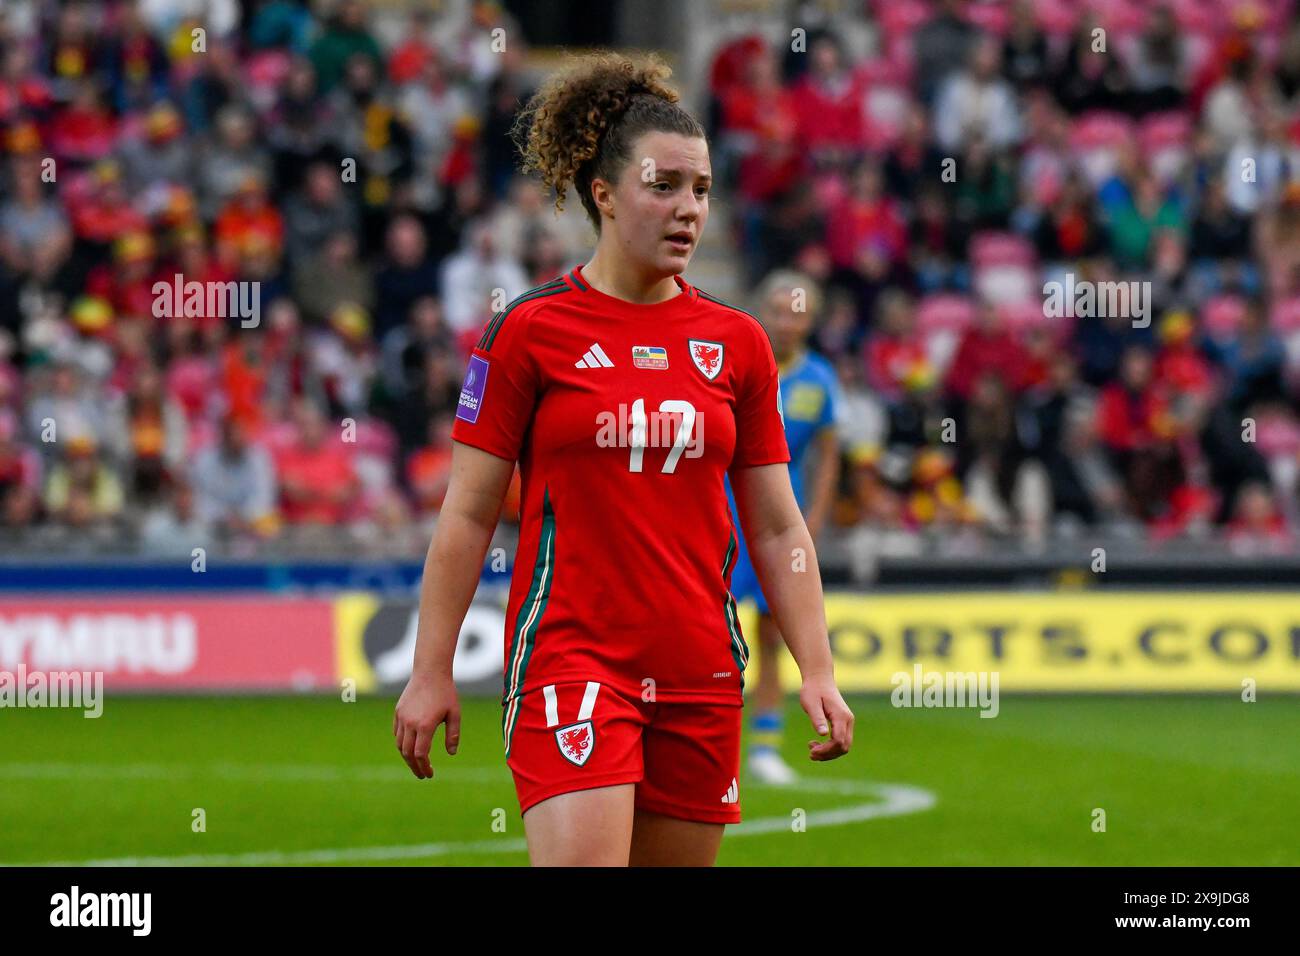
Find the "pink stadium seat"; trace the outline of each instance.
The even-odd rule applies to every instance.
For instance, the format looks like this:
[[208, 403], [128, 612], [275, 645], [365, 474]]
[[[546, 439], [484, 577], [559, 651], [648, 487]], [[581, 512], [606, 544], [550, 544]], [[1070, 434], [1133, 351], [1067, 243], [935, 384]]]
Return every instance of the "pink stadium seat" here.
[[976, 311], [974, 303], [965, 296], [947, 293], [941, 293], [925, 297], [918, 304], [916, 312], [916, 330], [923, 336], [940, 331], [961, 333], [975, 321]]
[[1193, 130], [1192, 119], [1186, 112], [1174, 111], [1152, 115], [1144, 119], [1138, 129], [1139, 142], [1144, 155], [1148, 158], [1150, 167], [1156, 176], [1166, 181], [1177, 176], [1190, 158]]
[[1036, 262], [1036, 254], [1033, 246], [1028, 240], [1014, 233], [989, 231], [979, 233], [973, 236], [970, 243], [970, 257], [972, 265], [977, 269], [1005, 266], [1018, 266], [1032, 268]]
[[1033, 5], [1034, 13], [1040, 26], [1045, 33], [1053, 37], [1065, 38], [1074, 30], [1081, 13], [1077, 0], [1037, 0]]
[[913, 32], [931, 18], [934, 12], [931, 4], [918, 0], [875, 0], [872, 4], [872, 13], [880, 25], [881, 30], [889, 37], [905, 36]]
[[913, 102], [910, 92], [906, 86], [880, 83], [869, 85], [863, 105], [865, 115], [866, 145], [868, 149], [876, 151], [888, 148], [897, 141], [904, 127]]
[[1184, 51], [1185, 55], [1184, 66], [1187, 77], [1195, 77], [1202, 73], [1213, 54], [1217, 43], [1217, 36], [1214, 32], [1207, 30], [1188, 31], [1184, 34], [1185, 44]]
[[1216, 339], [1227, 340], [1236, 335], [1245, 314], [1245, 303], [1239, 297], [1230, 295], [1220, 295], [1206, 302], [1202, 310], [1202, 322], [1207, 334]]
[[1174, 0], [1171, 4], [1176, 21], [1182, 31], [1204, 33], [1217, 33], [1225, 27], [1224, 4], [1219, 0]]
[[292, 64], [292, 58], [287, 51], [272, 49], [251, 54], [245, 66], [247, 80], [252, 85], [260, 87], [278, 87], [288, 75]]
[[893, 36], [887, 36], [884, 46], [885, 57], [898, 68], [904, 71], [906, 75], [911, 76], [915, 65], [915, 54], [911, 34], [898, 34]]
[[1141, 32], [1147, 26], [1148, 10], [1146, 5], [1132, 2], [1134, 0], [1089, 0], [1087, 6], [1095, 15], [1098, 25], [1118, 36], [1133, 35]]
[[1300, 368], [1300, 296], [1281, 301], [1274, 306], [1270, 316], [1270, 324], [1273, 330], [1282, 340], [1287, 356], [1287, 366], [1293, 373]]
[[968, 20], [985, 31], [1000, 37], [1005, 36], [1011, 21], [1010, 10], [1007, 4], [998, 2], [967, 5], [965, 13]]
[[267, 449], [274, 456], [292, 446], [298, 437], [297, 427], [291, 420], [279, 420], [267, 423], [262, 432], [258, 437]]
[[1079, 158], [1079, 162], [1089, 181], [1095, 186], [1100, 185], [1115, 169], [1120, 151], [1124, 146], [1133, 141], [1136, 135], [1132, 121], [1121, 114], [1093, 110], [1072, 122], [1070, 133], [1071, 148]]
[[1011, 303], [999, 307], [999, 314], [1006, 328], [1016, 334], [1035, 329], [1046, 328], [1056, 333], [1061, 333], [1073, 319], [1050, 317], [1046, 316], [1041, 301], [1028, 300], [1016, 303]]
[[1274, 331], [1281, 335], [1300, 332], [1300, 297], [1293, 297], [1277, 303], [1273, 309], [1270, 322]]
[[359, 454], [369, 454], [388, 459], [395, 454], [398, 440], [395, 432], [391, 425], [376, 417], [372, 416], [357, 420], [354, 451]]
[[867, 85], [878, 84], [892, 86], [906, 86], [910, 80], [909, 72], [899, 64], [884, 57], [877, 57], [860, 63], [854, 70], [859, 81]]
[[1080, 116], [1072, 122], [1070, 133], [1073, 147], [1081, 149], [1097, 149], [1101, 148], [1118, 149], [1133, 139], [1135, 133], [1132, 121], [1123, 114], [1103, 111], [1091, 111]]
[[975, 235], [970, 242], [970, 258], [975, 272], [974, 283], [977, 294], [981, 299], [1000, 305], [1015, 305], [1036, 299], [1036, 257], [1032, 244], [1020, 236], [1009, 233], [987, 232]]

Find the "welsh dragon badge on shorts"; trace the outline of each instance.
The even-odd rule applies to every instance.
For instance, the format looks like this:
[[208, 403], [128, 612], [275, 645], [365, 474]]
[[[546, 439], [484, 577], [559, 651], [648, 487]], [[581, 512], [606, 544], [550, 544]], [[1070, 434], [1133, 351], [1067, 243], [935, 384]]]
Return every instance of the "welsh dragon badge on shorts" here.
[[555, 730], [555, 736], [562, 756], [577, 766], [582, 766], [587, 762], [594, 748], [594, 729], [590, 720], [586, 720]]

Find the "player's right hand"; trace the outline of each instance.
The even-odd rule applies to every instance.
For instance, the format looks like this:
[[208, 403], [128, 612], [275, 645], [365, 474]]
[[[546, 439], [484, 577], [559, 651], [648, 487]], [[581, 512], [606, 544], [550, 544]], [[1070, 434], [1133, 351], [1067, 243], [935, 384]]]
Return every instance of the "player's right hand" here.
[[445, 750], [450, 755], [454, 755], [458, 748], [460, 728], [460, 708], [454, 683], [449, 676], [413, 675], [401, 695], [395, 709], [393, 730], [398, 750], [416, 777], [422, 779], [432, 778], [433, 773], [429, 758], [432, 740], [438, 726], [445, 723]]

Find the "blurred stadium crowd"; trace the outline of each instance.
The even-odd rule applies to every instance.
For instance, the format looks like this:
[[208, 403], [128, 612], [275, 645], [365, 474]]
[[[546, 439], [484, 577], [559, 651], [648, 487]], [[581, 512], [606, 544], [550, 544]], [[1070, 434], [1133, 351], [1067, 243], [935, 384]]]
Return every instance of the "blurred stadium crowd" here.
[[[840, 375], [843, 460], [832, 533], [869, 532], [883, 551], [961, 542], [1042, 545], [1092, 528], [1137, 541], [1216, 540], [1245, 553], [1293, 553], [1300, 512], [1300, 41], [1293, 0], [1037, 1], [880, 0], [833, 29], [809, 29], [796, 49], [782, 36], [732, 35], [712, 51], [697, 98], [709, 123], [719, 184], [714, 212], [742, 264], [741, 296], [775, 269], [798, 269], [824, 292], [810, 342]], [[573, 201], [558, 218], [537, 185], [516, 175], [508, 128], [537, 81], [508, 12], [478, 1], [455, 23], [417, 11], [386, 41], [361, 1], [209, 3], [201, 51], [185, 4], [64, 2], [5, 4], [0, 35], [0, 526], [8, 541], [113, 543], [174, 550], [217, 538], [251, 550], [288, 539], [419, 555], [448, 483], [451, 423], [468, 350], [490, 316], [493, 289], [511, 298], [586, 259], [593, 237]], [[157, 316], [153, 285], [179, 274], [188, 282], [260, 282], [261, 321], [253, 329], [222, 315]], [[1132, 315], [1053, 317], [1044, 309], [1044, 282], [1149, 282], [1149, 325]], [[499, 54], [484, 39], [496, 26], [510, 39]]]

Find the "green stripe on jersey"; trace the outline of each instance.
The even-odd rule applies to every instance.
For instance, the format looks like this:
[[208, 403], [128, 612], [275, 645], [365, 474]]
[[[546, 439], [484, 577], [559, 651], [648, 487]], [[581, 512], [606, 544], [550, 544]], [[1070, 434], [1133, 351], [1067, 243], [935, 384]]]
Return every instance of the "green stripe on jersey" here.
[[742, 313], [758, 321], [757, 317], [747, 310], [733, 305], [718, 298], [696, 287], [697, 293], [708, 301], [715, 303]]
[[571, 290], [561, 277], [525, 293], [508, 304], [505, 309], [495, 315], [486, 328], [476, 347], [486, 351], [490, 350], [495, 338], [506, 318], [517, 306], [535, 299]]
[[554, 577], [556, 528], [553, 510], [547, 487], [544, 491], [542, 520], [532, 582], [528, 594], [517, 613], [505, 677], [505, 693], [503, 697], [503, 734], [506, 752], [508, 757], [514, 728], [522, 702], [521, 694], [538, 630], [547, 605]]
[[[723, 608], [730, 638], [730, 650], [740, 676], [740, 687], [742, 694], [744, 689], [744, 673], [749, 657], [749, 648], [743, 637], [738, 623], [736, 602], [729, 589], [724, 597]], [[739, 550], [734, 528], [731, 532], [723, 567], [723, 580], [725, 581]]]

